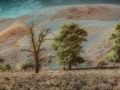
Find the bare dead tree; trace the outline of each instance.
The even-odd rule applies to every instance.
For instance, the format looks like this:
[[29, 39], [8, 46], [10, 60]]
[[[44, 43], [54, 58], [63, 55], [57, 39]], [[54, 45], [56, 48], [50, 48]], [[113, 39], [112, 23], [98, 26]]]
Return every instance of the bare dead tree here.
[[36, 42], [35, 37], [34, 28], [36, 28], [32, 22], [32, 26], [29, 27], [30, 34], [31, 38], [31, 47], [29, 47], [33, 49], [26, 50], [22, 50], [22, 51], [26, 51], [30, 52], [33, 56], [35, 61], [35, 72], [38, 73], [39, 73], [39, 69], [41, 68], [41, 63], [45, 61], [46, 60], [47, 60], [52, 57], [52, 55], [48, 56], [44, 56], [43, 57], [42, 52], [46, 50], [46, 49], [42, 47], [43, 42], [47, 41], [45, 40], [50, 40], [48, 39], [46, 39], [47, 34], [52, 32], [49, 32], [50, 28], [49, 29], [41, 30], [39, 34], [38, 40]]

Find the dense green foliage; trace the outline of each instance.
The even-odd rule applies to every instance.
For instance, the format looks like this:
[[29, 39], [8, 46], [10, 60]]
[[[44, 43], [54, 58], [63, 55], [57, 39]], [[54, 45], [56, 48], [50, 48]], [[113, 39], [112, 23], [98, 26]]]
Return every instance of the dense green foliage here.
[[107, 59], [112, 62], [120, 62], [120, 22], [116, 25], [115, 30], [115, 32], [111, 34], [110, 40], [112, 40], [113, 44], [111, 50], [111, 52], [107, 55]]
[[2, 72], [11, 70], [11, 66], [8, 64], [0, 64], [0, 71], [2, 71]]
[[55, 51], [58, 57], [58, 58], [57, 62], [61, 65], [65, 65], [64, 66], [68, 65], [68, 69], [71, 69], [71, 65], [75, 64], [76, 63], [80, 63], [84, 62], [83, 56], [82, 58], [80, 54], [80, 53], [82, 50], [82, 45], [81, 45], [83, 41], [86, 41], [87, 32], [77, 24], [73, 23], [66, 23], [65, 25], [64, 23], [60, 30], [60, 34], [55, 37], [54, 40], [53, 48]]

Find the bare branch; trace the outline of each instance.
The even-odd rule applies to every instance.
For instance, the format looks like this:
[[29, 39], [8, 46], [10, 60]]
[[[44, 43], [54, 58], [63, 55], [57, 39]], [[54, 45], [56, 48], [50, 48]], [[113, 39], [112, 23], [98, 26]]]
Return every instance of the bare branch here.
[[44, 39], [48, 33], [48, 32], [50, 29], [50, 28], [46, 30], [44, 30], [45, 33], [42, 32], [42, 34], [39, 34], [39, 42], [37, 52], [39, 52], [39, 50], [43, 41], [44, 41]]
[[[39, 56], [42, 56], [43, 58], [40, 58], [42, 63], [42, 59], [44, 61], [46, 59], [48, 59], [48, 57], [46, 57], [44, 58], [43, 56], [41, 52], [47, 49], [41, 47], [44, 41], [45, 41], [45, 37], [46, 37], [49, 32], [50, 34], [49, 30], [52, 28], [45, 29], [40, 31], [38, 38], [38, 40], [36, 43], [35, 36], [35, 32], [33, 30], [37, 28], [39, 25], [38, 26], [34, 26], [34, 25], [33, 21], [31, 26], [29, 26], [29, 33], [30, 31], [29, 35], [32, 37], [30, 37], [31, 41], [31, 46], [29, 50], [20, 50], [22, 51], [26, 51], [31, 52], [31, 55], [28, 56], [34, 55], [32, 56], [34, 56], [35, 64], [35, 69], [37, 70], [35, 70], [37, 74], [39, 71], [39, 67], [42, 65], [39, 63]], [[31, 49], [32, 47], [32, 51]]]
[[54, 40], [52, 39], [44, 39], [44, 41], [49, 40]]
[[39, 52], [44, 51], [47, 49], [43, 48], [39, 50]]
[[51, 32], [47, 32], [53, 35], [55, 38], [55, 35]]
[[32, 56], [35, 57], [35, 55], [33, 54], [26, 56], [28, 57]]
[[29, 50], [22, 50], [20, 51], [25, 51], [30, 52], [34, 54], [35, 54], [33, 51]]
[[33, 44], [32, 46], [31, 44], [30, 49], [33, 48]]

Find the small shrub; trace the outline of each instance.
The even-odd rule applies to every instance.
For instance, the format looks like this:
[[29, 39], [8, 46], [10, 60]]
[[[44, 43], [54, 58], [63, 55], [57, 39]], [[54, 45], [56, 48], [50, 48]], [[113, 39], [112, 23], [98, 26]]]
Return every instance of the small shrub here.
[[107, 66], [107, 62], [105, 61], [99, 61], [98, 64], [97, 68], [98, 67], [106, 67]]
[[111, 35], [110, 39], [113, 43], [111, 48], [111, 52], [109, 53], [110, 55], [108, 59], [109, 60], [113, 62], [120, 62], [120, 22], [115, 26], [115, 30]]
[[1, 85], [0, 86], [0, 90], [6, 90], [6, 87]]
[[10, 65], [8, 64], [1, 64], [0, 67], [0, 71], [5, 72], [3, 71], [8, 71], [12, 69]]
[[31, 68], [33, 68], [33, 65], [28, 61], [24, 61], [22, 62], [17, 64], [16, 67], [17, 70], [25, 70]]
[[115, 51], [111, 51], [107, 56], [108, 57], [106, 57], [109, 62], [113, 62], [117, 59], [117, 55]]
[[4, 60], [2, 59], [0, 59], [0, 63], [4, 62]]

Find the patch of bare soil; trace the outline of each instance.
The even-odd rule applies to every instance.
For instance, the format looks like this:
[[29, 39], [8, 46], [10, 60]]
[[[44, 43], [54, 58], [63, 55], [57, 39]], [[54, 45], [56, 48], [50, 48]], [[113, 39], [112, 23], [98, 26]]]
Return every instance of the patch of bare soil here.
[[107, 6], [102, 5], [104, 6], [100, 5], [96, 6], [89, 5], [87, 6], [88, 5], [81, 7], [75, 7], [75, 6], [70, 8], [59, 11], [56, 15], [53, 16], [52, 20], [63, 18], [65, 19], [69, 19], [82, 20], [100, 20], [104, 21], [117, 20], [119, 17], [120, 11], [117, 10], [120, 9], [120, 8], [116, 7], [111, 8], [113, 7], [111, 6], [112, 7], [105, 5]]
[[6, 39], [8, 41], [16, 40], [17, 39], [18, 40], [23, 36], [25, 35], [27, 30], [28, 30], [27, 26], [17, 21], [18, 22], [16, 22], [12, 25], [0, 33], [0, 41], [4, 41], [5, 43]]

